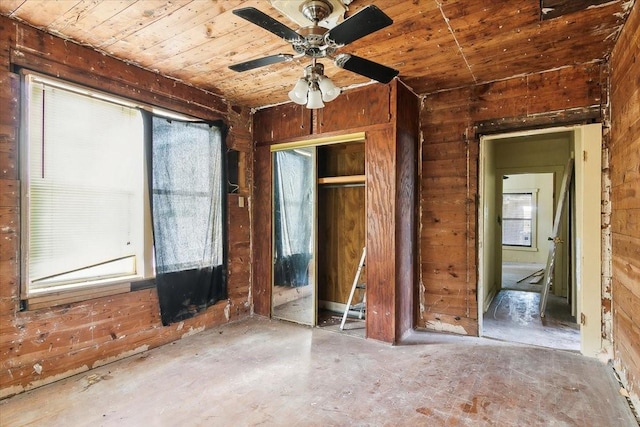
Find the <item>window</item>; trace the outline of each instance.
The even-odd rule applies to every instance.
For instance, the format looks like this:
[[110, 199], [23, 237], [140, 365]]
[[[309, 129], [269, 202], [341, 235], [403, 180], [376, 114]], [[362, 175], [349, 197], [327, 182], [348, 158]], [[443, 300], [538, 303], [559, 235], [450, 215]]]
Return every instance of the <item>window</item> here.
[[502, 221], [502, 244], [506, 246], [511, 246], [532, 247], [533, 237], [533, 213], [535, 206], [534, 193], [503, 193]]
[[[77, 295], [70, 300], [86, 299], [101, 294], [128, 291], [132, 282], [156, 276], [154, 253], [170, 253], [197, 264], [196, 257], [187, 256], [207, 249], [209, 268], [224, 264], [223, 253], [222, 207], [224, 202], [222, 188], [223, 167], [220, 154], [215, 154], [215, 164], [198, 158], [186, 159], [189, 167], [178, 169], [171, 179], [183, 181], [174, 186], [174, 201], [206, 197], [210, 212], [194, 211], [192, 205], [182, 204], [170, 212], [170, 217], [183, 227], [188, 223], [209, 235], [209, 241], [192, 247], [182, 240], [179, 254], [173, 248], [154, 248], [152, 209], [150, 185], [149, 165], [153, 162], [144, 154], [166, 149], [168, 141], [181, 141], [182, 148], [174, 149], [173, 163], [184, 161], [179, 156], [196, 146], [199, 154], [205, 149], [222, 153], [221, 131], [210, 124], [183, 122], [179, 125], [162, 125], [173, 121], [158, 115], [157, 111], [122, 99], [28, 72], [24, 76], [24, 90], [21, 161], [23, 249], [22, 254], [23, 299], [33, 301], [59, 294]], [[188, 267], [177, 265], [172, 267], [175, 272]], [[192, 186], [184, 186], [186, 173]], [[159, 210], [158, 219], [167, 213]], [[166, 180], [167, 189], [173, 184]]]

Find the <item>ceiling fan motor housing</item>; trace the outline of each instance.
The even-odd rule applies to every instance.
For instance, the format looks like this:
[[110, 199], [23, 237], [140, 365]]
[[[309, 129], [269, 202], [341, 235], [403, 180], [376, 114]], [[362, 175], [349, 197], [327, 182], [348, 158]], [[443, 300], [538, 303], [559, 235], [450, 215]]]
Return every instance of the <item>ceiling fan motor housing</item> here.
[[316, 24], [330, 16], [333, 11], [333, 6], [328, 2], [324, 0], [310, 0], [305, 2], [300, 6], [300, 10], [305, 17]]
[[298, 42], [293, 42], [292, 45], [295, 52], [299, 54], [303, 54], [313, 58], [325, 57], [332, 54], [336, 51], [336, 47], [325, 45], [325, 38], [324, 36], [328, 29], [315, 25], [314, 26], [306, 27], [298, 30], [298, 34], [303, 38]]

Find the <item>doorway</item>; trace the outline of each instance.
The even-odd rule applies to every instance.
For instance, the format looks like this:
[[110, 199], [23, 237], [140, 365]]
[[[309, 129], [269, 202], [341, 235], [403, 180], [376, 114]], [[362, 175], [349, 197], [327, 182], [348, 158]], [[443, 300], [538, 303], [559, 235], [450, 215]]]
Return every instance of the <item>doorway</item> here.
[[[597, 124], [481, 137], [479, 227], [479, 317], [480, 335], [504, 340], [578, 351], [593, 356], [600, 351], [600, 288], [600, 192], [586, 191], [585, 182], [594, 188], [601, 188], [601, 127]], [[577, 157], [574, 177], [565, 211], [560, 220], [560, 226], [551, 278], [552, 285], [543, 312], [539, 304], [550, 244], [549, 213], [558, 206], [560, 185], [567, 162], [570, 157]], [[584, 274], [587, 264], [598, 274]], [[586, 245], [595, 245], [595, 250]]]

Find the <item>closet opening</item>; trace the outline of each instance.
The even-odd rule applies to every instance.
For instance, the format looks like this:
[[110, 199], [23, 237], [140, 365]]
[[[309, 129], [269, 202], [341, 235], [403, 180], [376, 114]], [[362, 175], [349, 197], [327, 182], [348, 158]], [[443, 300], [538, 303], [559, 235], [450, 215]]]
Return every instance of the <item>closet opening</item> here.
[[[273, 258], [271, 315], [275, 318], [307, 325], [339, 329], [366, 240], [365, 153], [364, 132], [345, 136], [276, 145], [272, 146], [273, 194], [272, 198], [273, 218]], [[359, 288], [351, 306], [360, 303], [363, 310], [348, 318], [344, 329], [346, 333], [365, 336], [366, 290]], [[361, 283], [366, 279], [366, 269], [361, 270]]]

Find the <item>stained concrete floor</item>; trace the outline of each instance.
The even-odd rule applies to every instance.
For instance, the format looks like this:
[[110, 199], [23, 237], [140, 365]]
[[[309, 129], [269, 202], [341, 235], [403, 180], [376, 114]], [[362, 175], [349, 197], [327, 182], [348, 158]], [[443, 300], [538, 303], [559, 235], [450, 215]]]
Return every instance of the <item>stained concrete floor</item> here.
[[552, 348], [576, 351], [580, 351], [580, 330], [575, 318], [571, 314], [571, 310], [568, 300], [550, 293], [548, 297], [544, 318], [540, 318], [539, 309], [540, 292], [541, 284], [529, 284], [527, 280], [521, 280], [545, 266], [534, 264], [503, 263], [502, 272], [502, 288], [494, 298], [483, 318], [482, 335], [485, 337]]
[[0, 426], [11, 426], [387, 426], [637, 426], [610, 368], [597, 361], [570, 352], [512, 344], [478, 338], [445, 336], [441, 334], [416, 333], [409, 340], [413, 345], [391, 346], [322, 329], [255, 317], [202, 332], [173, 343], [5, 400], [0, 402]]
[[566, 299], [549, 294], [545, 317], [541, 318], [539, 314], [539, 293], [508, 290], [500, 290], [483, 317], [483, 336], [507, 341], [559, 349], [576, 351], [580, 351], [580, 333], [579, 326], [571, 320]]

